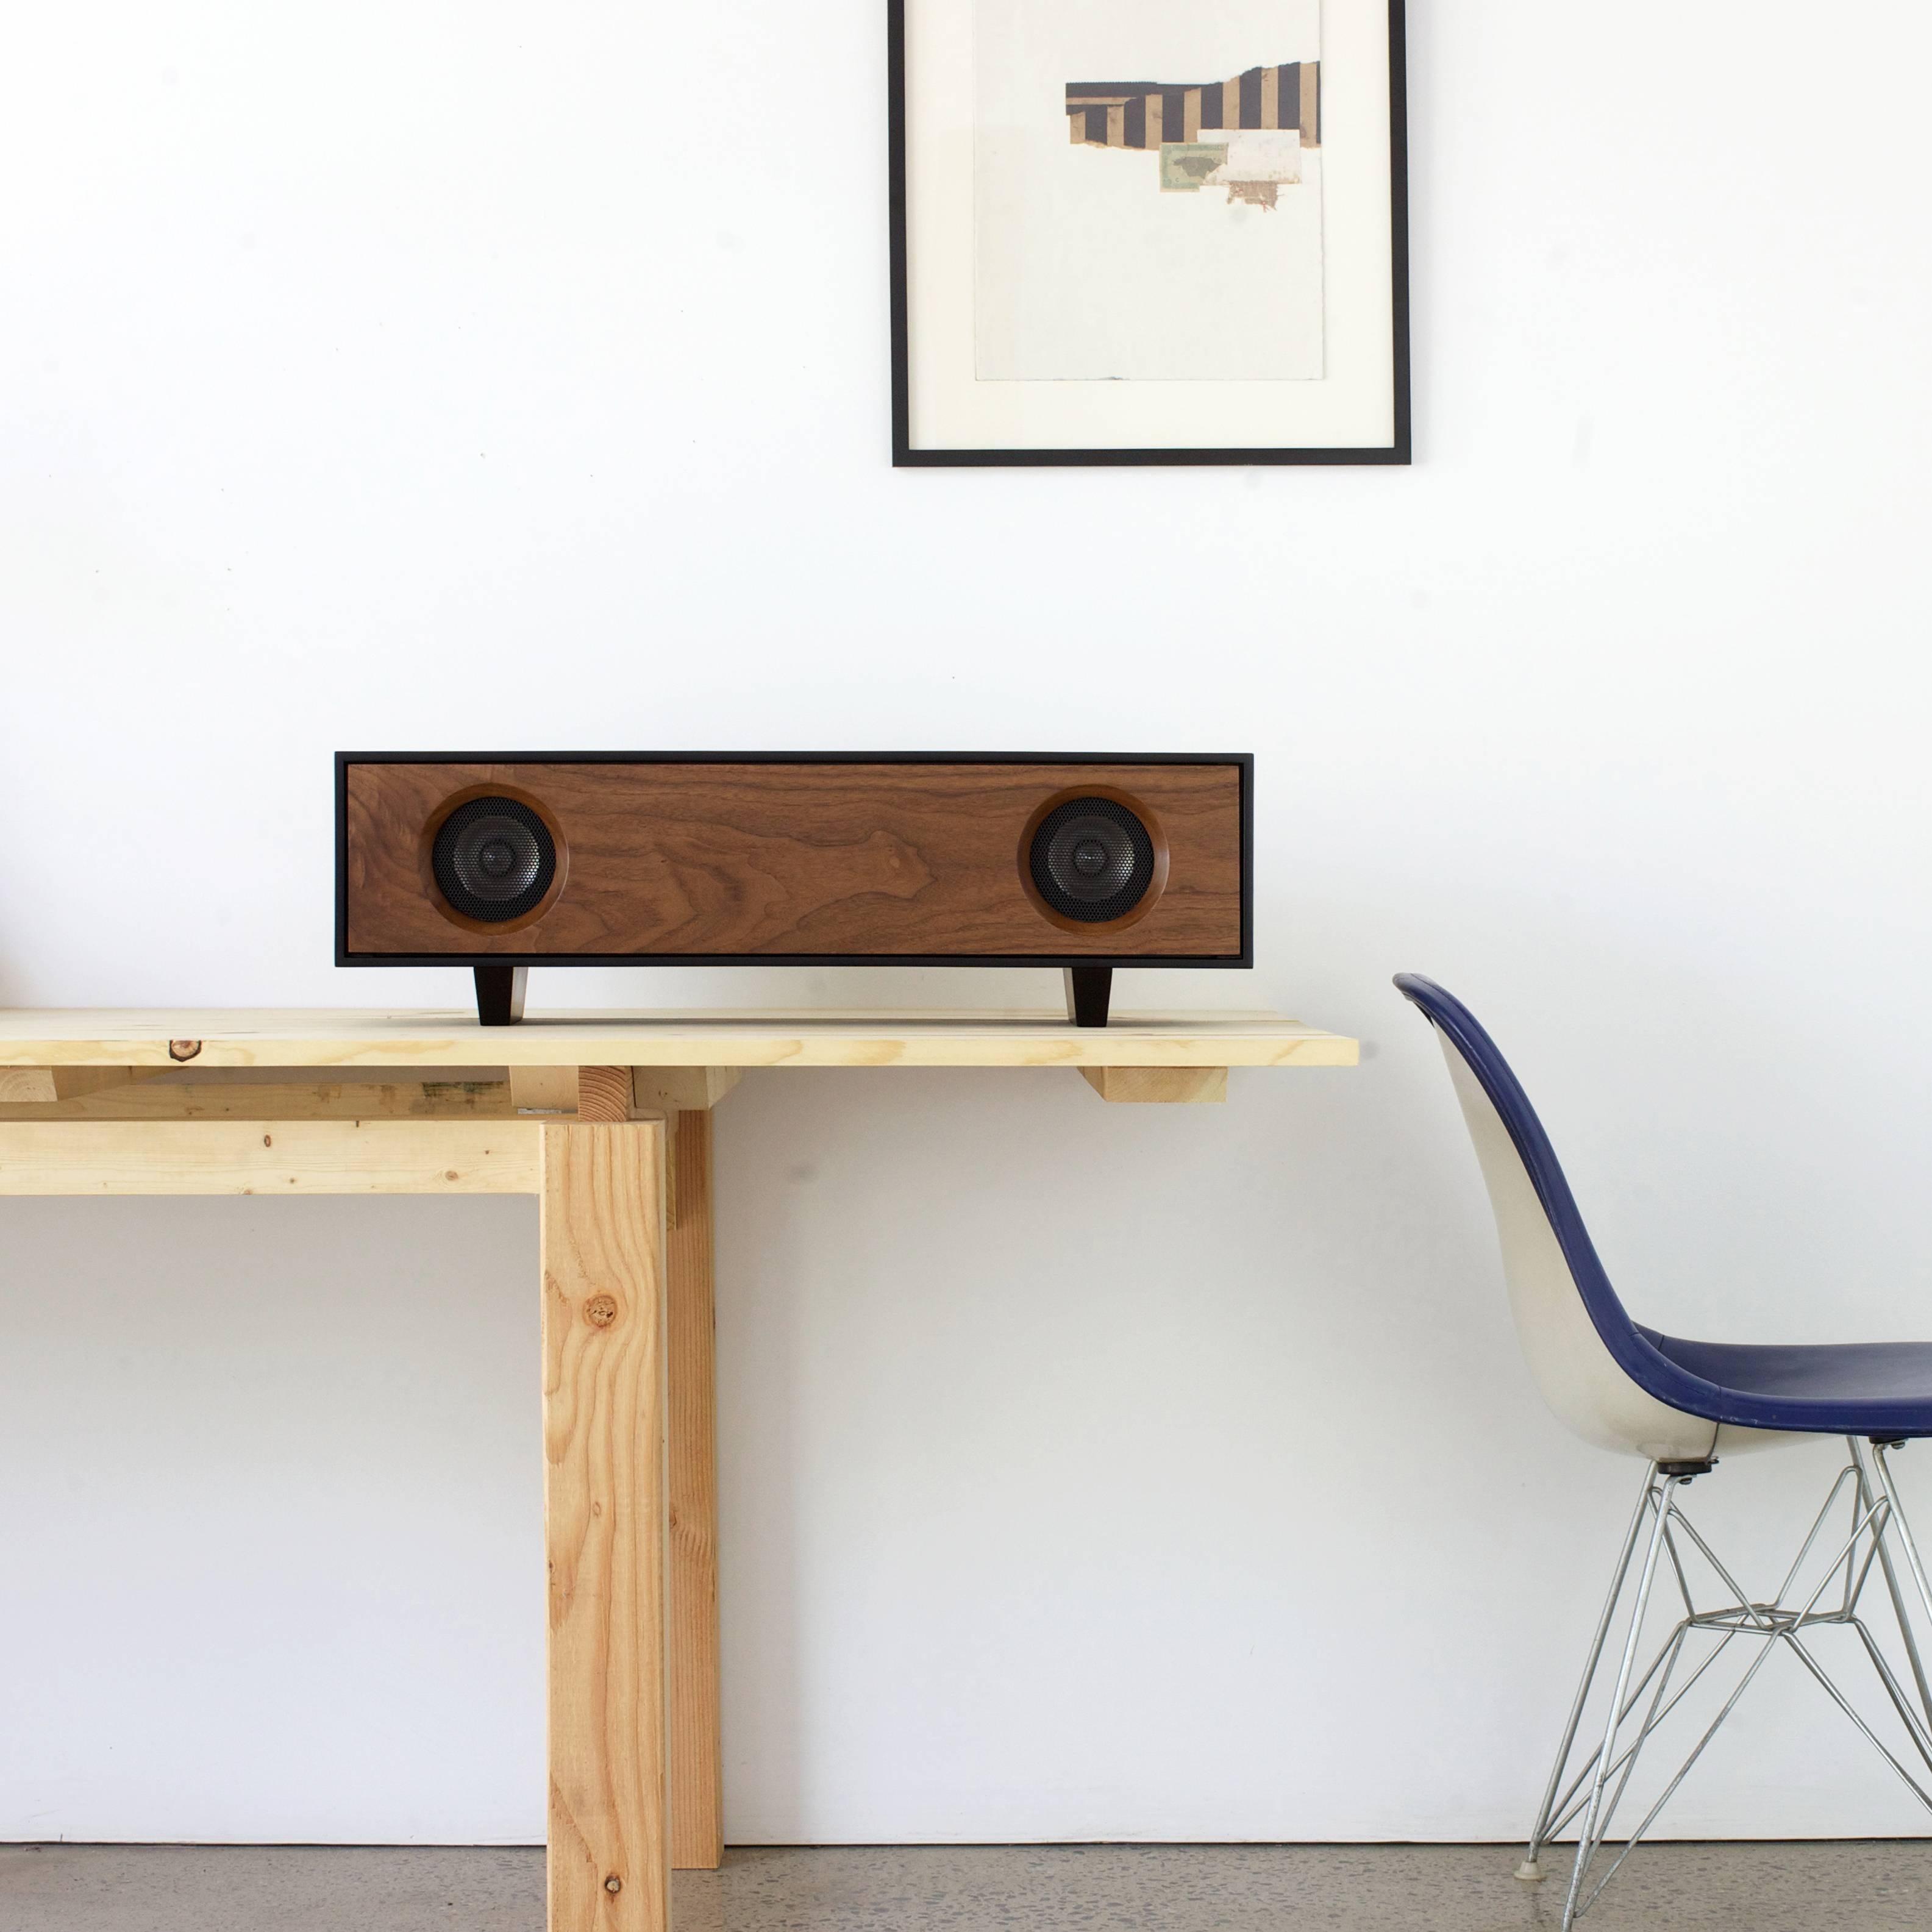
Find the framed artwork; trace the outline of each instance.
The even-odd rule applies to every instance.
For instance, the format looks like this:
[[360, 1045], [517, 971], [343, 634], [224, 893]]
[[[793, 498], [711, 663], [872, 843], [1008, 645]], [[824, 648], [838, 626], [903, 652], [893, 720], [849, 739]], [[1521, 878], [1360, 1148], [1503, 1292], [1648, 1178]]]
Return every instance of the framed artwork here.
[[888, 0], [894, 464], [898, 466], [1407, 463], [1410, 457], [1402, 0]]

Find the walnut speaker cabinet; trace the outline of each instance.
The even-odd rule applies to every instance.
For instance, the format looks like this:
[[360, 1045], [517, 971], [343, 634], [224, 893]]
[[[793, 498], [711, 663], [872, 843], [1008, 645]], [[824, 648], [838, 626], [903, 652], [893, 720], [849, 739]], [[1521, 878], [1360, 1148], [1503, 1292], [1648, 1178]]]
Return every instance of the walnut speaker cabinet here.
[[1251, 756], [982, 754], [340, 754], [337, 757], [337, 964], [344, 966], [473, 966], [482, 1023], [506, 1024], [520, 1017], [526, 970], [537, 964], [886, 964], [1058, 967], [1066, 973], [1070, 1016], [1082, 1025], [1105, 1025], [1113, 968], [1252, 965]]

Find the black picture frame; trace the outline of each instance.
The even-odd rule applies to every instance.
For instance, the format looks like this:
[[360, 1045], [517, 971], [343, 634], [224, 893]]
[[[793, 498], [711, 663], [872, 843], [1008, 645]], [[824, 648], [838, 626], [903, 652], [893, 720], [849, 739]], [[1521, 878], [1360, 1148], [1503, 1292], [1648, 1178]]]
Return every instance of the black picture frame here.
[[1390, 128], [1393, 436], [1389, 445], [1338, 448], [914, 448], [910, 442], [910, 346], [908, 278], [907, 114], [905, 62], [908, 0], [887, 0], [889, 194], [892, 464], [893, 467], [1249, 465], [1408, 465], [1412, 459], [1410, 316], [1407, 167], [1405, 0], [1388, 0]]

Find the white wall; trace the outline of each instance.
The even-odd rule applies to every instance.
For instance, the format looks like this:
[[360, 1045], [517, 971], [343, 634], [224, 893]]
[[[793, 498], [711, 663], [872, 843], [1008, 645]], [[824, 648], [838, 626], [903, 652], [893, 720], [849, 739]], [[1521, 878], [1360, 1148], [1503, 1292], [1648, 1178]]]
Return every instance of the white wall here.
[[[1504, 1837], [1525, 1824], [1635, 1472], [1562, 1436], [1515, 1359], [1480, 1189], [1434, 1050], [1387, 976], [1430, 970], [1489, 1016], [1538, 1098], [1636, 1310], [1681, 1331], [1774, 1339], [1932, 1335], [1922, 1176], [1932, 1135], [1925, 735], [1928, 252], [1919, 108], [1932, 28], [1910, 7], [1711, 8], [1419, 8], [1412, 31], [1418, 462], [1412, 470], [892, 472], [887, 449], [882, 20], [869, 5], [170, 4], [22, 13], [0, 65], [0, 999], [10, 1004], [455, 1004], [459, 975], [341, 974], [330, 967], [328, 754], [339, 746], [1252, 747], [1259, 758], [1258, 970], [1128, 979], [1123, 1002], [1273, 1005], [1365, 1037], [1359, 1071], [1236, 1077], [1225, 1110], [1104, 1109], [1070, 1075], [776, 1072], [749, 1078], [719, 1116], [728, 1782], [734, 1840]], [[532, 1217], [521, 1203], [0, 1203], [0, 1838], [531, 1840], [542, 1831]], [[1918, 1815], [1782, 1666], [1675, 1814], [1688, 1833], [1909, 1831]], [[554, 974], [536, 1003], [1050, 1000], [1048, 976]], [[1731, 1467], [1693, 1500], [1750, 1549], [1830, 1460], [1827, 1450]], [[688, 137], [716, 122], [751, 162], [713, 172]]]

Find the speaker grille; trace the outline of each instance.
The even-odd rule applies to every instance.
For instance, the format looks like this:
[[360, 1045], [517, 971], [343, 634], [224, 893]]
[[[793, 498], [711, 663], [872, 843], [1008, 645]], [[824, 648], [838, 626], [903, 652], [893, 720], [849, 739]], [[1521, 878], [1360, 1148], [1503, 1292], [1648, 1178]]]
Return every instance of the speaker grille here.
[[1085, 923], [1103, 923], [1123, 917], [1140, 904], [1151, 886], [1156, 866], [1153, 840], [1144, 824], [1130, 808], [1110, 798], [1093, 796], [1070, 800], [1050, 812], [1037, 828], [1030, 850], [1029, 868], [1034, 885], [1047, 906], [1065, 916]]
[[557, 854], [550, 831], [537, 813], [518, 800], [501, 796], [472, 799], [451, 812], [437, 831], [432, 851], [432, 866], [439, 889], [453, 910], [473, 920], [495, 924], [520, 917], [541, 904], [556, 875]]

